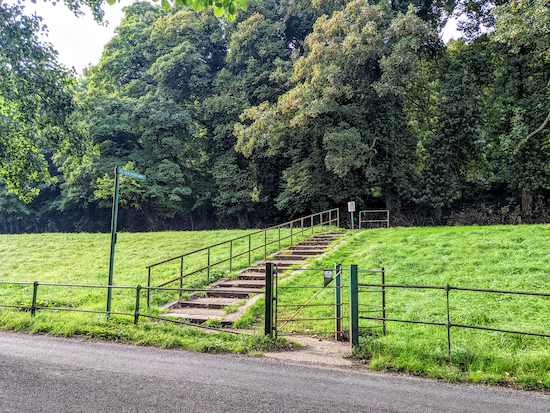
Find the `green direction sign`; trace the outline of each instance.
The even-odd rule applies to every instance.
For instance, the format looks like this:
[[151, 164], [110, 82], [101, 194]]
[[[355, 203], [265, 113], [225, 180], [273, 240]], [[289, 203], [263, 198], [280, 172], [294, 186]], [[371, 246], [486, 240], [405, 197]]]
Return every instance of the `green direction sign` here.
[[143, 180], [147, 179], [146, 178], [146, 176], [144, 175], [129, 171], [128, 171], [118, 168], [118, 173], [138, 179]]
[[121, 174], [129, 176], [136, 179], [144, 180], [146, 179], [145, 175], [140, 174], [122, 169], [117, 166], [115, 169], [115, 187], [113, 199], [112, 217], [111, 224], [111, 246], [109, 270], [107, 304], [107, 313], [110, 313], [111, 309], [112, 288], [111, 287], [113, 283], [114, 261], [114, 256], [116, 239], [119, 195], [119, 175]]

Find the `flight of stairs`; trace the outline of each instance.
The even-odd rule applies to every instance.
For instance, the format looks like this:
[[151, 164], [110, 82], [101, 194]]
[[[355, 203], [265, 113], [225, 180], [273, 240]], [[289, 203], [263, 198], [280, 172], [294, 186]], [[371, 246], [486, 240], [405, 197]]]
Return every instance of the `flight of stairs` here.
[[[263, 293], [265, 286], [265, 262], [272, 262], [276, 264], [276, 276], [281, 276], [283, 272], [297, 265], [301, 265], [309, 258], [323, 254], [331, 243], [345, 234], [337, 232], [316, 234], [283, 250], [263, 261], [256, 262], [254, 266], [248, 267], [239, 273], [237, 279], [224, 278], [210, 284], [210, 290], [205, 293], [205, 297], [196, 296], [191, 299], [183, 299], [171, 304], [168, 312], [163, 316], [180, 317], [195, 323], [200, 324], [214, 318], [224, 326], [230, 326], [244, 311], [227, 314], [224, 308], [230, 306], [237, 306], [249, 300], [251, 294]], [[244, 309], [245, 305], [239, 307]]]

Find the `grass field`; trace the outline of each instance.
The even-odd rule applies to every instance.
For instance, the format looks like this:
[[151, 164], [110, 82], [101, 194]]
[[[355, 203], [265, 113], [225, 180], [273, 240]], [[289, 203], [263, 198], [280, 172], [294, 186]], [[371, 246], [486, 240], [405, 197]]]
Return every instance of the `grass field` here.
[[[110, 339], [170, 347], [180, 347], [203, 351], [253, 351], [263, 347], [286, 346], [285, 341], [271, 341], [259, 336], [241, 336], [224, 333], [201, 332], [196, 329], [160, 323], [142, 318], [136, 328], [131, 317], [113, 317], [107, 320], [105, 315], [39, 310], [36, 317], [30, 317], [30, 313], [9, 309], [0, 309], [0, 328], [36, 332], [46, 332], [66, 336], [79, 335], [104, 339]], [[0, 281], [8, 281], [97, 285], [108, 284], [110, 240], [110, 234], [57, 234], [0, 235]], [[113, 284], [119, 286], [147, 285], [147, 265], [231, 239], [250, 234], [252, 230], [221, 230], [219, 231], [138, 233], [119, 233], [116, 248]], [[77, 287], [44, 286], [39, 285], [37, 306], [72, 308], [86, 310], [104, 311], [106, 307], [106, 290]], [[32, 301], [32, 286], [0, 284], [0, 305], [30, 305]], [[117, 312], [133, 313], [135, 308], [135, 290], [118, 290], [114, 289], [111, 310]], [[173, 263], [156, 268], [152, 273], [152, 285], [157, 285], [179, 275], [180, 259]], [[160, 292], [152, 294], [152, 309], [141, 306], [141, 312], [155, 316], [160, 313], [156, 304], [163, 304], [177, 297], [176, 292]], [[185, 272], [207, 265], [207, 255], [197, 254], [185, 260]], [[184, 278], [184, 287], [204, 286], [206, 282], [206, 271]], [[229, 257], [229, 244], [212, 249], [211, 253], [212, 263]], [[224, 276], [231, 276], [228, 262], [211, 269], [211, 280]], [[233, 261], [233, 272], [248, 265], [248, 253]], [[234, 243], [233, 254], [238, 254], [248, 248], [248, 237], [244, 241]], [[251, 238], [251, 247], [262, 245], [265, 239], [263, 232]], [[251, 260], [264, 258], [264, 247], [251, 254]], [[272, 231], [268, 233], [268, 241], [278, 239], [278, 232]], [[278, 249], [278, 242], [267, 247], [268, 254]], [[288, 231], [283, 229], [281, 236], [286, 236]], [[281, 245], [287, 245], [291, 240], [285, 240]], [[294, 242], [301, 236], [295, 235]]]
[[[547, 255], [550, 230], [546, 225], [527, 226], [461, 227], [386, 229], [359, 231], [345, 245], [315, 265], [319, 268], [332, 268], [335, 263], [343, 263], [345, 269], [356, 263], [360, 269], [385, 268], [387, 284], [429, 285], [465, 287], [540, 292], [550, 292], [550, 265]], [[364, 332], [354, 356], [368, 359], [372, 369], [401, 371], [454, 381], [469, 381], [517, 385], [529, 389], [550, 387], [550, 338], [545, 338], [493, 332], [451, 328], [452, 364], [447, 357], [447, 332], [445, 327], [388, 322], [386, 336]], [[451, 323], [550, 334], [550, 298], [457, 291], [451, 291], [450, 311]], [[445, 291], [388, 289], [386, 297], [387, 318], [446, 322]], [[334, 320], [289, 323], [282, 331], [334, 331]], [[316, 290], [280, 290], [279, 303], [304, 303]], [[304, 272], [283, 285], [322, 285], [322, 273]], [[315, 318], [330, 317], [334, 312], [333, 307], [318, 307], [307, 308], [297, 318]], [[381, 293], [360, 293], [360, 304], [381, 305]], [[334, 290], [325, 290], [312, 303], [334, 303]], [[380, 274], [360, 274], [359, 283], [380, 283]], [[293, 309], [279, 308], [278, 318], [283, 320]], [[344, 288], [344, 302], [348, 301], [349, 290]], [[344, 286], [349, 282], [344, 270]], [[369, 324], [362, 319], [361, 325]]]

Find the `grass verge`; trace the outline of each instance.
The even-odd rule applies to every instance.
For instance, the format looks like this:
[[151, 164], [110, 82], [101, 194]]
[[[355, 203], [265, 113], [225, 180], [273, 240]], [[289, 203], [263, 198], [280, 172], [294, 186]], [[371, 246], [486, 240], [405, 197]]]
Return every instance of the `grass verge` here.
[[166, 322], [141, 318], [138, 324], [134, 326], [132, 317], [113, 316], [108, 319], [105, 315], [59, 313], [55, 311], [38, 311], [35, 317], [31, 317], [29, 312], [24, 312], [0, 309], [0, 330], [10, 330], [28, 333], [49, 334], [65, 337], [79, 337], [128, 343], [146, 346], [150, 345], [162, 348], [178, 348], [200, 352], [209, 353], [230, 352], [256, 355], [258, 352], [271, 350], [290, 349], [294, 345], [283, 338], [275, 338], [265, 337], [259, 333], [249, 334], [235, 334], [227, 332], [202, 330], [198, 328], [178, 325]]

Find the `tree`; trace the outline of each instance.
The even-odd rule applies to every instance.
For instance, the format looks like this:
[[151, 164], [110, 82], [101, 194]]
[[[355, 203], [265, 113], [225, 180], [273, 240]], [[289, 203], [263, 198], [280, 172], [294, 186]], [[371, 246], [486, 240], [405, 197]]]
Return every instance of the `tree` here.
[[256, 159], [281, 155], [288, 161], [280, 184], [282, 189], [277, 199], [277, 208], [292, 214], [322, 207], [351, 198], [375, 199], [382, 197], [392, 208], [396, 193], [406, 194], [407, 185], [414, 161], [416, 142], [406, 125], [401, 94], [405, 88], [419, 76], [417, 68], [421, 51], [436, 42], [428, 25], [416, 16], [412, 6], [405, 14], [394, 11], [389, 3], [381, 2], [377, 6], [360, 1], [349, 2], [344, 11], [337, 11], [329, 18], [325, 16], [317, 20], [313, 32], [306, 39], [305, 46], [306, 54], [295, 62], [292, 80], [295, 86], [274, 104], [265, 103], [244, 111], [241, 124], [236, 125], [238, 140], [237, 149], [246, 156]]
[[90, 153], [90, 147], [82, 124], [70, 117], [77, 107], [74, 98], [74, 90], [75, 82], [73, 74], [56, 61], [56, 54], [51, 45], [41, 43], [38, 36], [44, 30], [39, 17], [23, 15], [23, 7], [16, 5], [12, 6], [2, 5], [0, 9], [0, 42], [2, 46], [0, 52], [0, 174], [9, 189], [28, 202], [39, 190], [31, 185], [36, 182], [53, 182], [45, 159], [39, 150], [43, 148], [54, 147], [60, 151], [64, 151], [81, 158]]

